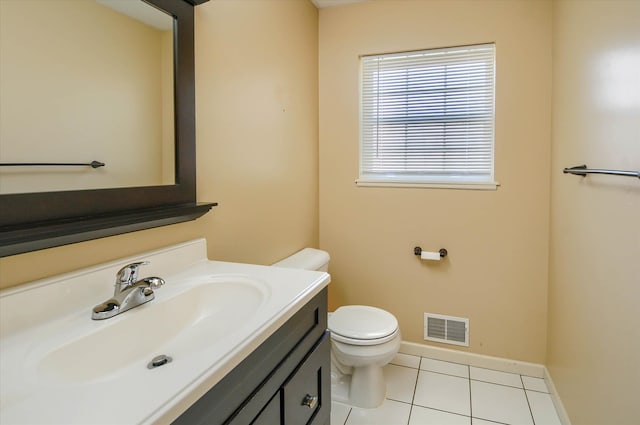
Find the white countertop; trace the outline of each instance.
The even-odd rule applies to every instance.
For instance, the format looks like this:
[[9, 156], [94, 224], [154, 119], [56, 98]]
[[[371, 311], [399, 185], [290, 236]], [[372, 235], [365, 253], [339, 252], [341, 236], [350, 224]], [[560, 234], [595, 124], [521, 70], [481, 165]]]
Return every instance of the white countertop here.
[[[328, 273], [214, 261], [206, 259], [206, 241], [201, 239], [115, 261], [0, 292], [0, 423], [4, 425], [17, 424], [97, 424], [170, 423], [219, 381], [328, 284], [330, 280]], [[152, 263], [141, 269], [139, 277], [161, 276], [167, 283], [155, 291], [156, 299], [113, 318], [99, 321], [91, 320], [91, 308], [112, 296], [116, 271], [125, 264], [146, 259]], [[211, 320], [206, 306], [199, 292], [186, 293], [204, 285], [215, 285], [221, 282], [257, 288], [245, 296], [241, 291], [225, 306], [233, 321]], [[159, 353], [173, 357], [172, 363], [151, 370], [146, 367], [149, 361]], [[183, 328], [182, 321], [189, 319], [190, 326]]]

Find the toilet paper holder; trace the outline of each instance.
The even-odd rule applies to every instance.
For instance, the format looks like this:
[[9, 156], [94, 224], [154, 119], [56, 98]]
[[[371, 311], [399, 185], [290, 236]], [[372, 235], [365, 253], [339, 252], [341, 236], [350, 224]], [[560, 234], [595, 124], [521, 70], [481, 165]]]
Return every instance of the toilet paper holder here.
[[[448, 255], [448, 251], [444, 248], [440, 248], [438, 252], [441, 258], [443, 258], [447, 256]], [[421, 256], [422, 252], [422, 248], [418, 246], [414, 247], [414, 255], [419, 256]]]

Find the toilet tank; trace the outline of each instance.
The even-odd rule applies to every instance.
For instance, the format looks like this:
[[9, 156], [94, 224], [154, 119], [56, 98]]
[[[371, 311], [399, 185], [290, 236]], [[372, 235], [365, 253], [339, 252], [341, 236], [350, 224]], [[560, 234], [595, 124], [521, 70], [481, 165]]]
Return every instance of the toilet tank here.
[[273, 264], [273, 266], [279, 267], [321, 271], [328, 272], [328, 266], [330, 258], [329, 254], [325, 251], [312, 248], [306, 248], [278, 262]]

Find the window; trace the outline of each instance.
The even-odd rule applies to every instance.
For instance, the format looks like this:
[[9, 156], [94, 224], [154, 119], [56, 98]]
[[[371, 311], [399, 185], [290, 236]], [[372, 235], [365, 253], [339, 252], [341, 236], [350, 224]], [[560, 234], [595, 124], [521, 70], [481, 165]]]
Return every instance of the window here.
[[368, 56], [361, 57], [361, 80], [360, 175], [357, 185], [373, 185], [490, 188], [495, 189], [494, 174], [494, 76], [495, 44], [458, 47]]

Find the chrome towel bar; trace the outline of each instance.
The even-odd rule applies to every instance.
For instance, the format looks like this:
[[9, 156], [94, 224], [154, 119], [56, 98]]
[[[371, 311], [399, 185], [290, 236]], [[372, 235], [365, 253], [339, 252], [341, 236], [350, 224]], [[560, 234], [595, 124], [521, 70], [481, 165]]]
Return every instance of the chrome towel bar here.
[[585, 176], [588, 174], [603, 174], [625, 176], [639, 178], [640, 180], [640, 171], [626, 171], [620, 170], [598, 169], [590, 169], [585, 165], [580, 165], [572, 167], [563, 169], [563, 173]]
[[105, 163], [100, 162], [95, 160], [90, 163], [0, 163], [0, 166], [59, 166], [89, 166], [95, 169], [101, 167], [105, 166]]

